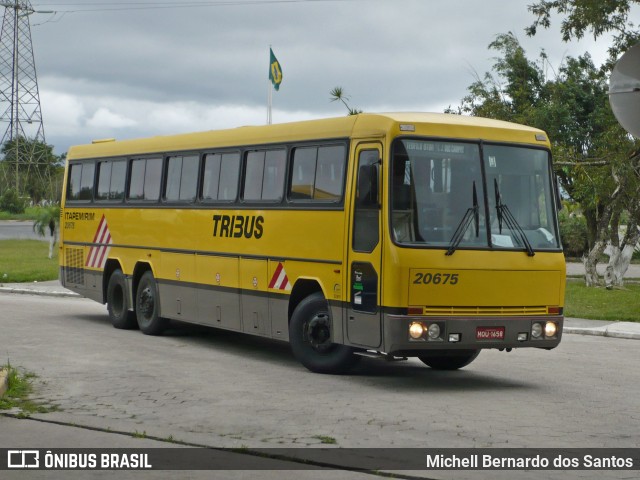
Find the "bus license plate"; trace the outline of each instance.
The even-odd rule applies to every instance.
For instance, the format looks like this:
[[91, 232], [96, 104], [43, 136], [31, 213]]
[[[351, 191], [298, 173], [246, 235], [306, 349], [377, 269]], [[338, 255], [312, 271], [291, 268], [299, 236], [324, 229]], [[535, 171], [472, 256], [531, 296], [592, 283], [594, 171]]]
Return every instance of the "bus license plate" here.
[[505, 336], [505, 327], [477, 327], [476, 332], [476, 340], [504, 340]]

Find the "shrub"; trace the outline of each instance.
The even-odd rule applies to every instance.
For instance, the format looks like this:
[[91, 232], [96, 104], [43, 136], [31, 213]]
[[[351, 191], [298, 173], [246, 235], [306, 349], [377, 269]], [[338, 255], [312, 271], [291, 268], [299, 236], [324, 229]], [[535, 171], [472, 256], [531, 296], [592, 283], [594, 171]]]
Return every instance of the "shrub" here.
[[24, 213], [26, 206], [25, 202], [21, 199], [15, 190], [11, 189], [7, 189], [1, 197], [0, 195], [0, 210], [6, 211], [13, 214], [20, 214]]
[[571, 257], [582, 257], [588, 250], [588, 244], [586, 220], [583, 215], [569, 215], [564, 212], [560, 212], [559, 218], [560, 234], [566, 256]]

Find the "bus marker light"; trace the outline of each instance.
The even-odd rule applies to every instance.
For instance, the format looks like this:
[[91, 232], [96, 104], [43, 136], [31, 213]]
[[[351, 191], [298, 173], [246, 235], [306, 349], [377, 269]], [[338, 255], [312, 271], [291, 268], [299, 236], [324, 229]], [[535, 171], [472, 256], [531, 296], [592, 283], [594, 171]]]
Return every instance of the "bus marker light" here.
[[449, 335], [449, 342], [455, 343], [460, 342], [461, 335], [458, 333], [452, 333], [450, 334]]
[[549, 321], [550, 322], [546, 322], [545, 327], [545, 337], [555, 337], [557, 332], [557, 324]]
[[531, 336], [534, 338], [540, 338], [543, 332], [543, 328], [541, 323], [535, 322], [537, 323], [533, 323], [531, 331]]
[[547, 310], [548, 314], [551, 315], [559, 315], [560, 313], [560, 307], [556, 306], [549, 306]]
[[423, 336], [424, 332], [424, 327], [421, 323], [417, 322], [412, 322], [409, 328], [409, 335], [414, 339], [419, 339]]
[[527, 340], [528, 338], [528, 334], [525, 332], [521, 332], [523, 333], [518, 333], [517, 338], [518, 341], [523, 342]]

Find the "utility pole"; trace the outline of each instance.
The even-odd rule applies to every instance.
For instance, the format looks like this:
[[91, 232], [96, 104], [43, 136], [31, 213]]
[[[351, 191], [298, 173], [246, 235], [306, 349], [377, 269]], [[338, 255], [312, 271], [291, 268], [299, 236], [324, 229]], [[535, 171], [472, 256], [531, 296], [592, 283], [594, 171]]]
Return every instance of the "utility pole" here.
[[[5, 7], [0, 38], [0, 130], [2, 134], [0, 146], [5, 148], [3, 162], [9, 162], [2, 167], [5, 185], [13, 185], [18, 195], [49, 195], [52, 190], [50, 160], [47, 156], [48, 150], [42, 147], [46, 145], [30, 26], [29, 16], [34, 13], [47, 13], [34, 10], [29, 0], [0, 0], [0, 6]], [[43, 190], [37, 193], [28, 189], [33, 189], [33, 182], [27, 183], [34, 175]]]

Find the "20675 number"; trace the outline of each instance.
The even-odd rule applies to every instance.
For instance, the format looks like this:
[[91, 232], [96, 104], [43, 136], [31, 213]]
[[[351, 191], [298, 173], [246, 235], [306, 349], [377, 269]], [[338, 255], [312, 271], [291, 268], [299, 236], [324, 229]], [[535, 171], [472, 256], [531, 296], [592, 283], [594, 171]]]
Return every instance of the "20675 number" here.
[[420, 273], [416, 273], [413, 283], [416, 284], [422, 284], [429, 285], [427, 284], [442, 285], [456, 285], [459, 280], [459, 274], [439, 273], [425, 273], [427, 274]]

